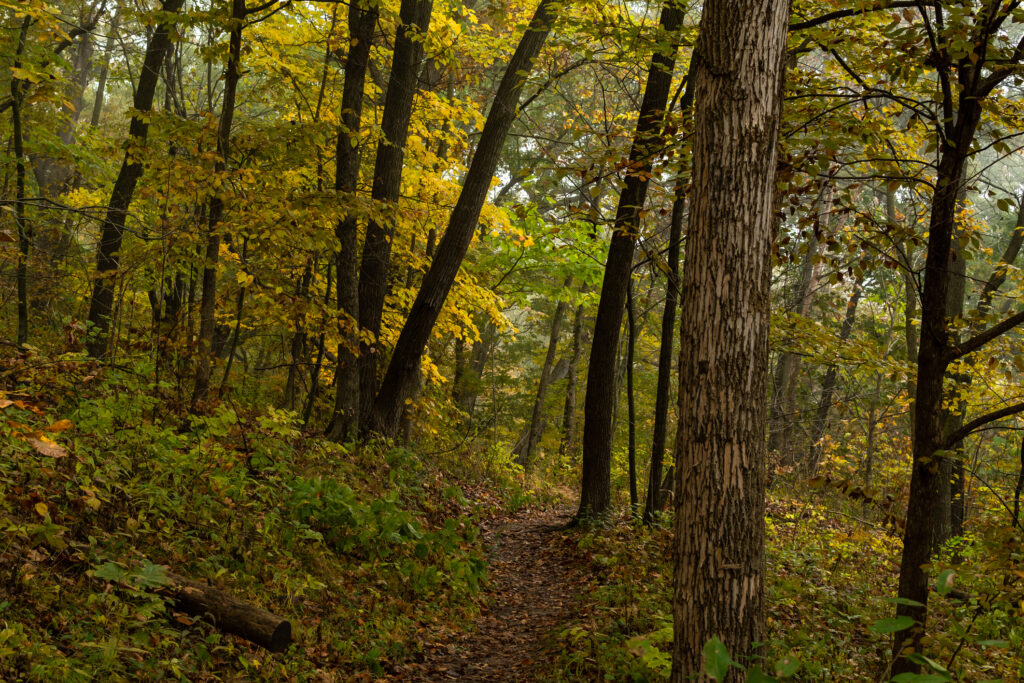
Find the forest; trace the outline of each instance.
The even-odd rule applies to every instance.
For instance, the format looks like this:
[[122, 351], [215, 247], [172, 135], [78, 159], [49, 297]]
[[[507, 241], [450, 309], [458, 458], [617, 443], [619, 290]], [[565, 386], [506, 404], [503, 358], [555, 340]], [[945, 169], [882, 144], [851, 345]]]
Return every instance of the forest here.
[[1024, 339], [1024, 6], [1012, 0], [0, 0], [0, 679], [14, 681], [1024, 681]]

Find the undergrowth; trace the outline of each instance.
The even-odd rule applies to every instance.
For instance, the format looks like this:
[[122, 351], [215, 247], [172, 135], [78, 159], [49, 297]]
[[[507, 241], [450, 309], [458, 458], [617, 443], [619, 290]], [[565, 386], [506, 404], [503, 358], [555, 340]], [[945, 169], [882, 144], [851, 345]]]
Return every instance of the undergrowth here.
[[[44, 681], [139, 680], [345, 680], [375, 677], [416, 652], [418, 635], [440, 620], [469, 620], [475, 613], [486, 571], [477, 521], [500, 508], [499, 490], [521, 504], [529, 497], [499, 462], [471, 471], [448, 465], [467, 454], [423, 457], [414, 450], [380, 443], [348, 449], [302, 432], [293, 413], [220, 402], [200, 416], [186, 417], [169, 409], [171, 387], [150, 382], [145, 368], [100, 367], [78, 355], [51, 358], [30, 355], [5, 361], [0, 392], [0, 611], [0, 679]], [[286, 653], [275, 656], [175, 609], [161, 590], [166, 570], [214, 585], [292, 621], [295, 643]]]
[[[764, 673], [749, 676], [747, 680], [845, 681], [886, 680], [891, 633], [900, 625], [893, 617], [901, 547], [899, 528], [885, 525], [887, 518], [834, 493], [788, 484], [773, 491], [768, 504], [765, 572], [767, 636], [760, 650], [760, 660], [743, 664]], [[671, 530], [665, 518], [649, 529], [624, 518], [581, 535], [578, 546], [588, 561], [592, 584], [584, 589], [579, 618], [562, 629], [552, 653], [554, 661], [552, 681], [667, 681], [671, 667], [672, 617], [672, 577]], [[1006, 526], [1006, 520], [981, 509], [975, 525], [982, 533], [960, 540], [934, 563], [935, 587], [931, 599], [925, 670], [918, 678], [897, 679], [922, 683], [945, 681], [1015, 681], [1024, 679], [1024, 640], [1020, 538]], [[961, 561], [953, 563], [953, 551], [958, 552]]]

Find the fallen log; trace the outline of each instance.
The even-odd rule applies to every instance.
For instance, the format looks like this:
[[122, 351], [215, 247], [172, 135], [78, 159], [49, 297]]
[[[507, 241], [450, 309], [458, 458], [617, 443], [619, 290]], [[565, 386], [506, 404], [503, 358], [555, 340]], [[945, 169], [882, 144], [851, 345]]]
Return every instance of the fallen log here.
[[276, 653], [285, 651], [292, 641], [291, 626], [290, 622], [263, 609], [242, 601], [228, 593], [210, 586], [172, 573], [167, 572], [168, 583], [163, 588], [179, 609], [192, 616], [200, 617], [208, 616], [216, 627]]

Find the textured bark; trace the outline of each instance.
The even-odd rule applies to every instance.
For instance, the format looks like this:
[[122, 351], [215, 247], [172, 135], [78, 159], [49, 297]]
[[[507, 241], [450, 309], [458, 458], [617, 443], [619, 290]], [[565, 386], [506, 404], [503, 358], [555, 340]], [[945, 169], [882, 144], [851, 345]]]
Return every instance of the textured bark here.
[[665, 503], [660, 487], [663, 474], [663, 463], [667, 432], [670, 385], [672, 370], [673, 345], [679, 284], [679, 259], [685, 198], [682, 186], [677, 184], [671, 217], [667, 268], [666, 295], [662, 318], [654, 421], [648, 485], [643, 516], [644, 523], [651, 524], [655, 512], [661, 512]]
[[576, 420], [578, 369], [583, 347], [582, 339], [583, 331], [584, 305], [580, 304], [575, 311], [572, 336], [572, 351], [567, 371], [567, 379], [565, 399], [563, 409], [562, 432], [559, 448], [560, 455], [564, 457], [569, 451], [575, 447], [576, 439]]
[[[225, 206], [223, 196], [219, 192], [210, 200], [207, 227], [208, 234], [203, 268], [197, 358], [192, 404], [193, 408], [206, 399], [209, 390], [213, 356], [215, 349], [217, 281], [218, 264], [221, 239], [219, 225], [223, 217]], [[226, 170], [231, 140], [231, 129], [235, 111], [237, 86], [241, 76], [241, 51], [243, 22], [246, 15], [245, 0], [232, 0], [228, 56], [224, 80], [223, 102], [218, 124], [216, 173], [221, 174]]]
[[[810, 456], [805, 465], [806, 470], [811, 476], [815, 473], [821, 461], [824, 449], [822, 443], [838, 379], [838, 365], [833, 364], [829, 366], [822, 381], [819, 399], [812, 425], [810, 445]], [[854, 289], [847, 301], [844, 317], [838, 338], [840, 345], [850, 338], [854, 326], [857, 307], [863, 292], [860, 279], [854, 285]]]
[[[696, 93], [693, 175], [686, 259], [681, 288], [680, 418], [676, 457], [673, 683], [702, 675], [702, 647], [716, 635], [738, 662], [747, 662], [755, 642], [765, 640], [763, 607], [766, 383], [768, 367], [769, 292], [777, 138], [780, 118], [788, 3], [769, 0], [714, 0], [705, 3], [693, 68]], [[742, 681], [742, 673], [733, 667], [725, 680]]]
[[436, 255], [427, 272], [401, 332], [374, 404], [371, 422], [373, 431], [392, 436], [397, 433], [405, 400], [415, 389], [421, 358], [434, 325], [451, 288], [473, 236], [506, 136], [517, 114], [517, 106], [525, 78], [545, 41], [553, 19], [551, 9], [555, 0], [542, 0], [508, 65], [496, 93], [456, 205], [452, 212], [447, 229], [439, 242]]
[[[537, 392], [532, 410], [526, 441], [517, 458], [517, 462], [527, 471], [531, 469], [543, 431], [544, 424], [543, 411], [555, 361], [562, 323], [568, 309], [568, 303], [564, 301], [559, 301], [552, 316], [549, 338], [546, 355], [541, 370]], [[567, 289], [571, 284], [571, 276], [565, 280], [563, 288]]]
[[[359, 306], [357, 269], [358, 223], [355, 215], [349, 214], [337, 222], [335, 232], [339, 248], [336, 256], [338, 313], [347, 323], [342, 340], [338, 343], [333, 416], [327, 431], [328, 437], [336, 441], [344, 441], [357, 435], [359, 422], [360, 394], [358, 356], [358, 330]], [[374, 32], [379, 15], [379, 7], [375, 4], [364, 10], [355, 2], [350, 4], [348, 14], [350, 46], [345, 64], [341, 106], [341, 124], [337, 134], [335, 190], [351, 198], [357, 189], [362, 149], [359, 140], [366, 77]]]
[[417, 76], [423, 56], [423, 38], [429, 28], [433, 0], [402, 0], [390, 74], [381, 122], [381, 139], [377, 148], [371, 196], [377, 210], [390, 216], [385, 223], [372, 220], [368, 224], [363, 248], [359, 279], [359, 327], [363, 334], [371, 334], [375, 340], [371, 344], [361, 343], [358, 362], [360, 377], [360, 422], [366, 426], [377, 389], [377, 376], [382, 350], [378, 341], [388, 281], [393, 230], [390, 224], [397, 216], [406, 141], [411, 117], [414, 96], [417, 90]]
[[[94, 357], [105, 357], [108, 351], [109, 331], [113, 306], [114, 291], [113, 287], [120, 262], [119, 254], [128, 213], [137, 183], [142, 174], [142, 164], [138, 161], [139, 147], [145, 143], [150, 125], [145, 114], [151, 110], [161, 68], [170, 45], [170, 25], [161, 23], [156, 28], [148, 42], [133, 102], [134, 111], [129, 128], [128, 146], [111, 194], [97, 249], [96, 270], [88, 318], [91, 328], [86, 350]], [[163, 0], [160, 11], [177, 14], [185, 0]]]
[[667, 0], [661, 11], [660, 27], [668, 42], [667, 48], [653, 55], [632, 143], [625, 186], [620, 195], [612, 236], [607, 257], [593, 333], [584, 408], [583, 453], [580, 503], [577, 518], [605, 515], [609, 511], [611, 499], [610, 480], [614, 406], [616, 402], [614, 375], [622, 320], [642, 210], [644, 205], [654, 160], [664, 140], [663, 121], [668, 103], [684, 12], [676, 0]]

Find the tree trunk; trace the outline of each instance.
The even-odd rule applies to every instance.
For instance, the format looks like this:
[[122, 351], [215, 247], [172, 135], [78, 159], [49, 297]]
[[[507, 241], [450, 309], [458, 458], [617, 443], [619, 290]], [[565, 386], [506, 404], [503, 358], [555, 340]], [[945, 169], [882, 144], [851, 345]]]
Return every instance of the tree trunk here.
[[109, 66], [119, 27], [120, 11], [117, 10], [111, 20], [108, 30], [106, 43], [104, 49], [103, 61], [98, 78], [90, 119], [90, 126], [94, 128], [98, 127], [103, 110], [106, 87], [109, 73]]
[[[953, 509], [962, 498], [956, 493], [957, 481], [962, 484], [963, 466], [963, 451], [962, 442], [949, 450], [949, 454], [938, 458], [937, 496], [932, 541], [932, 554], [938, 553], [942, 547], [954, 534], [954, 516], [962, 523], [962, 514]], [[949, 285], [946, 303], [946, 313], [947, 323], [955, 323], [963, 317], [966, 297], [966, 263], [963, 249], [954, 233], [948, 260]], [[963, 426], [967, 405], [962, 396], [957, 398], [952, 395], [944, 401], [941, 419], [941, 429], [944, 436], [951, 434]], [[969, 385], [970, 379], [961, 373], [953, 372], [945, 380], [953, 389], [953, 394], [962, 392]], [[957, 344], [960, 340], [959, 332], [953, 331], [949, 337], [950, 343]]]
[[[358, 223], [354, 215], [349, 214], [337, 222], [335, 232], [339, 247], [336, 257], [338, 312], [345, 324], [342, 338], [337, 347], [337, 364], [335, 376], [335, 396], [333, 414], [327, 432], [328, 438], [341, 442], [355, 437], [358, 431], [360, 403], [359, 366], [358, 354], [359, 342], [358, 327], [359, 305], [357, 267], [358, 239]], [[341, 109], [341, 123], [337, 134], [335, 191], [353, 197], [358, 183], [362, 149], [359, 143], [365, 84], [371, 47], [380, 8], [375, 2], [363, 10], [358, 3], [351, 3], [348, 10], [349, 34], [349, 51], [345, 62]]]
[[582, 353], [582, 343], [584, 307], [581, 303], [576, 310], [574, 318], [572, 337], [572, 352], [567, 374], [567, 384], [563, 412], [562, 435], [559, 447], [560, 456], [565, 457], [569, 451], [575, 447], [576, 439], [576, 420], [578, 369]]
[[[217, 273], [221, 240], [219, 226], [223, 217], [225, 203], [221, 193], [228, 191], [223, 186], [210, 201], [207, 228], [208, 232], [203, 271], [196, 372], [192, 403], [193, 410], [207, 398], [211, 375], [216, 326]], [[222, 110], [218, 123], [217, 148], [217, 158], [214, 169], [216, 174], [222, 174], [226, 171], [231, 139], [231, 128], [235, 111], [237, 86], [241, 76], [241, 55], [242, 33], [246, 11], [245, 0], [232, 0], [227, 67], [225, 72]]]
[[[12, 139], [14, 155], [16, 159], [16, 186], [15, 219], [17, 226], [19, 247], [16, 270], [17, 296], [17, 343], [19, 347], [28, 343], [28, 261], [32, 239], [31, 229], [25, 215], [26, 177], [25, 154], [23, 144], [23, 125], [22, 116], [23, 94], [22, 90], [23, 80], [13, 76], [11, 80]], [[31, 15], [26, 15], [19, 30], [17, 47], [13, 64], [14, 69], [21, 69], [21, 58], [25, 50], [28, 32], [32, 22]]]
[[[833, 364], [829, 366], [822, 381], [821, 391], [812, 426], [810, 445], [810, 456], [806, 464], [806, 470], [810, 475], [814, 475], [822, 459], [824, 448], [822, 441], [826, 430], [828, 415], [831, 408], [838, 377], [838, 365]], [[840, 344], [846, 342], [852, 334], [858, 304], [863, 292], [861, 281], [858, 279], [846, 304], [845, 313], [838, 338]]]
[[376, 392], [378, 368], [383, 350], [379, 338], [389, 271], [393, 225], [397, 219], [405, 148], [420, 62], [423, 56], [423, 38], [429, 29], [433, 0], [401, 0], [394, 52], [381, 122], [382, 138], [378, 144], [372, 184], [372, 198], [376, 210], [388, 214], [386, 226], [373, 219], [368, 224], [363, 248], [358, 288], [359, 306], [359, 325], [361, 333], [373, 335], [372, 343], [361, 342], [359, 355], [361, 427], [367, 426]]
[[167, 573], [168, 584], [161, 589], [169, 594], [179, 609], [191, 615], [199, 617], [211, 617], [215, 626], [224, 631], [235, 635], [275, 653], [285, 651], [292, 642], [292, 631], [290, 622], [265, 610], [240, 600], [231, 594], [202, 583], [171, 573]]
[[[107, 356], [114, 292], [113, 287], [120, 261], [119, 254], [128, 213], [136, 185], [143, 172], [142, 164], [137, 160], [148, 135], [149, 123], [147, 113], [151, 110], [161, 67], [170, 44], [170, 24], [159, 24], [149, 39], [133, 102], [133, 111], [130, 124], [128, 146], [110, 198], [97, 249], [96, 270], [88, 319], [91, 326], [87, 349], [91, 356], [101, 358]], [[160, 11], [173, 14], [178, 12], [185, 0], [163, 0]]]
[[629, 157], [628, 172], [620, 197], [606, 263], [591, 346], [584, 410], [583, 453], [580, 503], [577, 519], [603, 515], [608, 511], [611, 501], [610, 481], [613, 413], [616, 394], [608, 389], [614, 388], [614, 373], [622, 319], [631, 272], [634, 250], [654, 159], [664, 141], [663, 121], [666, 111], [685, 11], [677, 0], [666, 0], [661, 12], [660, 28], [667, 41], [652, 57]]
[[[779, 356], [774, 377], [774, 391], [769, 420], [769, 437], [768, 450], [781, 452], [784, 462], [792, 463], [794, 459], [793, 446], [793, 428], [797, 419], [795, 378], [800, 367], [800, 355], [783, 351]], [[821, 188], [816, 203], [817, 210], [812, 233], [808, 240], [807, 253], [801, 267], [800, 277], [792, 299], [793, 310], [803, 318], [809, 315], [818, 276], [818, 269], [815, 262], [820, 246], [819, 235], [830, 221], [834, 189], [834, 185], [830, 182]]]
[[949, 362], [949, 343], [946, 312], [950, 275], [947, 268], [953, 233], [960, 179], [981, 115], [981, 100], [964, 91], [959, 99], [959, 111], [955, 120], [947, 126], [948, 143], [944, 145], [939, 163], [929, 225], [924, 285], [921, 297], [921, 330], [917, 362], [916, 398], [914, 408], [913, 461], [898, 594], [903, 600], [897, 607], [897, 615], [911, 618], [916, 624], [894, 634], [892, 674], [917, 673], [921, 667], [904, 655], [911, 652], [920, 653], [927, 618], [928, 578], [926, 567], [930, 560], [938, 474], [939, 467], [934, 454], [942, 445], [941, 411], [944, 394], [944, 378]]
[[[686, 258], [681, 289], [680, 421], [676, 447], [673, 683], [702, 675], [702, 649], [711, 637], [719, 637], [737, 662], [748, 663], [755, 643], [764, 640], [763, 585], [764, 553], [766, 382], [768, 371], [769, 302], [775, 175], [789, 3], [766, 0], [711, 0], [705, 3], [695, 55], [695, 133], [693, 143], [693, 176]], [[732, 667], [725, 679], [742, 681], [742, 672]]]
[[681, 182], [677, 180], [676, 193], [671, 216], [665, 301], [661, 329], [655, 411], [648, 485], [643, 520], [646, 525], [653, 521], [654, 513], [663, 510], [664, 501], [660, 488], [663, 475], [663, 462], [666, 443], [675, 322], [679, 283], [679, 258], [685, 197]]
[[405, 400], [415, 389], [421, 358], [433, 327], [454, 281], [473, 236], [507, 134], [516, 116], [516, 109], [525, 78], [545, 41], [553, 19], [550, 11], [555, 0], [541, 0], [533, 17], [511, 60], [499, 85], [460, 195], [437, 249], [437, 253], [428, 270], [398, 340], [373, 408], [372, 429], [384, 435], [397, 435]]
[[[543, 411], [554, 365], [563, 320], [568, 309], [568, 303], [564, 301], [559, 301], [552, 316], [548, 346], [538, 385], [537, 393], [532, 410], [526, 442], [517, 459], [517, 463], [527, 471], [531, 469], [543, 431]], [[568, 289], [573, 278], [567, 277], [562, 289]]]
[[628, 437], [627, 454], [630, 501], [630, 509], [631, 515], [636, 516], [639, 512], [639, 503], [637, 489], [636, 458], [636, 432], [634, 382], [635, 340], [637, 331], [636, 324], [635, 304], [633, 294], [633, 284], [631, 280], [627, 286], [627, 343], [626, 362], [627, 384]]

